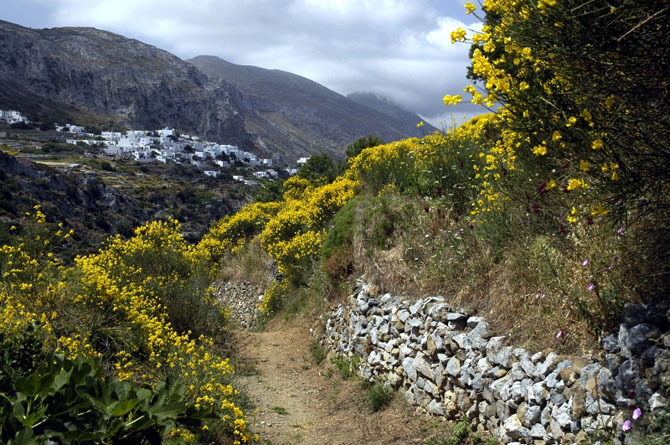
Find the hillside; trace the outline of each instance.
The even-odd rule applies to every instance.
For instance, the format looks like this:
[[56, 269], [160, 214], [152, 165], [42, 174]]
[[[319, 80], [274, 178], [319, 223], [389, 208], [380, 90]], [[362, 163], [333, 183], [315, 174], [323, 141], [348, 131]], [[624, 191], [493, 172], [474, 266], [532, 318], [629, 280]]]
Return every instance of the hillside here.
[[[395, 104], [391, 101], [385, 98], [380, 97], [372, 93], [360, 92], [355, 92], [347, 95], [347, 98], [359, 104], [391, 117], [406, 124], [403, 130], [407, 131], [411, 133], [416, 126], [417, 123], [422, 121], [421, 117]], [[438, 129], [428, 123], [424, 123], [421, 134], [421, 136], [437, 131]]]
[[[60, 28], [36, 30], [0, 21], [0, 81], [5, 91], [11, 91], [30, 102], [24, 105], [28, 109], [36, 107], [30, 99], [46, 98], [52, 101], [76, 107], [81, 110], [111, 116], [120, 123], [135, 128], [160, 128], [167, 125], [198, 134], [208, 139], [250, 147], [251, 140], [245, 129], [236, 104], [241, 100], [240, 92], [224, 82], [212, 82], [204, 75], [172, 54], [149, 45], [111, 33], [91, 28]], [[39, 116], [28, 116], [34, 120], [45, 119]], [[48, 118], [55, 119], [60, 117], [51, 113]]]
[[361, 137], [372, 134], [388, 141], [429, 134], [435, 129], [431, 127], [417, 129], [416, 124], [422, 119], [412, 113], [388, 112], [345, 97], [310, 80], [288, 72], [234, 64], [213, 56], [198, 56], [188, 61], [207, 75], [227, 81], [249, 96], [257, 99], [253, 103], [259, 104], [257, 108], [242, 111], [247, 128], [259, 136], [259, 141], [268, 146], [293, 144], [296, 152], [303, 156], [322, 151], [337, 157], [342, 157], [344, 147]]
[[286, 72], [234, 65], [217, 58], [201, 56], [186, 62], [164, 50], [108, 32], [91, 28], [30, 29], [0, 20], [0, 109], [17, 109], [24, 112], [31, 121], [49, 122], [69, 120], [87, 125], [143, 129], [169, 126], [217, 142], [235, 145], [264, 156], [289, 161], [323, 151], [336, 158], [343, 157], [345, 147], [360, 137], [373, 134], [389, 140], [426, 134], [428, 130], [419, 131], [414, 125], [419, 121], [411, 116], [409, 121], [389, 116], [356, 103], [308, 79]]

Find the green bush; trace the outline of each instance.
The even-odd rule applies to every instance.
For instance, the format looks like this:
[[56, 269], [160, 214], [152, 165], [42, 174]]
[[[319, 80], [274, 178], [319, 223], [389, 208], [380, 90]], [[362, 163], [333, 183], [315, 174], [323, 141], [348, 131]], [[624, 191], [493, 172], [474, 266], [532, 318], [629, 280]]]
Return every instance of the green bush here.
[[198, 435], [205, 419], [214, 417], [211, 411], [190, 406], [184, 398], [185, 386], [170, 380], [158, 382], [154, 387], [137, 385], [129, 382], [119, 381], [117, 377], [103, 377], [99, 362], [79, 356], [74, 360], [65, 359], [62, 355], [53, 355], [35, 371], [26, 376], [13, 379], [11, 389], [0, 393], [0, 439], [7, 444], [67, 443], [110, 443], [125, 444], [158, 443], [176, 427], [185, 428]]
[[393, 397], [393, 393], [390, 387], [386, 384], [379, 382], [372, 384], [367, 383], [367, 387], [366, 402], [370, 409], [375, 412], [379, 411], [388, 405], [391, 401]]

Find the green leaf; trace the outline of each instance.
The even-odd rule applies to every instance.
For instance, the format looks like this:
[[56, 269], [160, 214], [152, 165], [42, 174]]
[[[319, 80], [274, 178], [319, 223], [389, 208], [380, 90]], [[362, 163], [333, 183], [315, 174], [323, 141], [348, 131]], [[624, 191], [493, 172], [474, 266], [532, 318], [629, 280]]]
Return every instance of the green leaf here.
[[112, 410], [112, 416], [124, 416], [139, 404], [140, 400], [136, 398], [119, 402]]
[[35, 423], [43, 417], [46, 412], [48, 408], [47, 405], [40, 410], [32, 413], [27, 416], [21, 420], [23, 426], [31, 428]]
[[24, 429], [17, 433], [14, 438], [8, 441], [6, 445], [37, 445], [38, 443], [35, 438], [32, 429], [28, 428], [24, 428]]

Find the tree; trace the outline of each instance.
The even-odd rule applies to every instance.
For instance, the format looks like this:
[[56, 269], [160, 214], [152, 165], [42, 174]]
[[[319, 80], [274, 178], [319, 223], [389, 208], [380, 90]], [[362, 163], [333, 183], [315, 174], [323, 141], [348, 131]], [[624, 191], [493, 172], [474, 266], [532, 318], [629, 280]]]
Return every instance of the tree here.
[[381, 145], [385, 143], [382, 139], [372, 135], [367, 135], [369, 136], [359, 138], [358, 140], [346, 147], [346, 154], [348, 158], [352, 158], [358, 155], [363, 149], [376, 146]]
[[325, 153], [322, 153], [311, 156], [304, 165], [300, 167], [297, 175], [316, 184], [321, 183], [325, 183], [332, 182], [337, 177], [341, 170], [340, 166], [335, 163], [332, 158]]

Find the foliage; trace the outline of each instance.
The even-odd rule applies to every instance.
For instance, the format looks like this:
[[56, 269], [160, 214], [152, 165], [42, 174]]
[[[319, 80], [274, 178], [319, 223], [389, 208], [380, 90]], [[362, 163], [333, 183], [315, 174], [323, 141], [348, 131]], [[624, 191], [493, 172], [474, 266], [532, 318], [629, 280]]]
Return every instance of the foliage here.
[[357, 204], [361, 199], [355, 198], [346, 203], [335, 215], [332, 220], [331, 225], [321, 248], [321, 260], [322, 266], [331, 280], [341, 280], [346, 278], [352, 271], [353, 266], [352, 261], [353, 238], [355, 229], [355, 221]]
[[[32, 217], [36, 223], [28, 225], [15, 245], [4, 245], [0, 251], [0, 271], [2, 275], [0, 290], [0, 334], [3, 344], [10, 346], [22, 345], [24, 352], [19, 349], [4, 357], [15, 363], [23, 363], [27, 373], [40, 355], [36, 353], [39, 344], [40, 354], [61, 354], [68, 360], [91, 358], [100, 360], [102, 373], [116, 375], [119, 380], [152, 384], [173, 377], [185, 384], [184, 402], [196, 408], [211, 409], [217, 417], [224, 436], [243, 441], [250, 440], [243, 413], [235, 403], [236, 391], [230, 384], [233, 369], [209, 333], [218, 341], [224, 340], [221, 334], [225, 313], [212, 296], [207, 279], [210, 272], [209, 256], [202, 246], [187, 245], [180, 235], [180, 225], [175, 221], [153, 222], [137, 229], [134, 236], [127, 241], [115, 236], [98, 253], [78, 258], [68, 266], [51, 251], [51, 247], [72, 235], [59, 230], [49, 237], [45, 215], [37, 208]], [[0, 379], [5, 382], [20, 376], [4, 371]]]
[[[670, 135], [670, 122], [664, 105], [670, 92], [670, 83], [658, 77], [670, 55], [667, 41], [669, 33], [668, 7], [657, 2], [618, 1], [609, 3], [573, 1], [490, 1], [483, 2], [484, 28], [472, 36], [470, 77], [481, 82], [485, 89], [481, 93], [474, 84], [465, 88], [474, 102], [490, 107], [497, 103], [501, 105], [493, 120], [499, 134], [483, 147], [483, 159], [476, 165], [480, 175], [477, 187], [485, 199], [471, 210], [480, 219], [503, 199], [522, 206], [530, 199], [534, 211], [542, 215], [549, 230], [579, 233], [577, 226], [600, 226], [601, 230], [624, 227], [641, 234], [651, 229], [650, 220], [658, 227], [668, 227], [668, 176], [665, 167], [670, 157], [666, 141]], [[658, 298], [657, 289], [667, 287], [670, 267], [668, 254], [655, 250], [655, 246], [668, 239], [668, 230], [661, 230], [653, 237], [645, 237], [631, 260], [622, 264], [637, 281], [653, 281], [649, 287], [628, 283], [643, 298]], [[452, 41], [466, 41], [467, 32], [459, 30], [452, 34]], [[459, 103], [459, 96], [444, 96], [448, 104]]]
[[317, 365], [321, 363], [325, 359], [326, 355], [324, 348], [320, 344], [318, 340], [313, 340], [310, 344], [310, 352], [314, 361]]
[[331, 359], [332, 362], [340, 371], [343, 379], [348, 379], [350, 380], [355, 378], [359, 363], [360, 363], [360, 356], [354, 355], [350, 357], [336, 357]]
[[347, 146], [346, 150], [346, 154], [349, 159], [358, 156], [363, 149], [380, 145], [384, 144], [384, 141], [376, 136], [370, 135], [360, 138], [351, 144]]
[[332, 158], [325, 153], [312, 155], [299, 169], [297, 175], [302, 178], [306, 179], [311, 182], [320, 185], [331, 182], [340, 174], [341, 168]]
[[366, 389], [366, 402], [370, 409], [375, 412], [379, 411], [388, 405], [389, 405], [393, 398], [393, 393], [391, 387], [387, 384], [376, 382], [374, 384], [370, 384], [370, 382], [365, 381], [364, 389]]
[[102, 378], [102, 369], [94, 359], [79, 356], [74, 360], [68, 360], [62, 355], [51, 356], [37, 369], [28, 375], [14, 379], [11, 383], [14, 391], [0, 392], [0, 433], [3, 443], [40, 443], [57, 441], [61, 443], [103, 442], [112, 441], [119, 444], [144, 443], [160, 443], [161, 439], [178, 427], [184, 428], [198, 435], [202, 431], [203, 419], [215, 417], [211, 408], [196, 408], [186, 403], [184, 386], [170, 379], [158, 382], [152, 387], [148, 385], [141, 386], [113, 377]]

